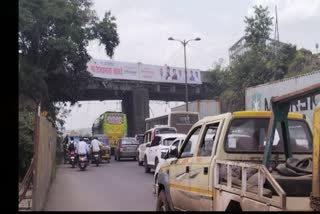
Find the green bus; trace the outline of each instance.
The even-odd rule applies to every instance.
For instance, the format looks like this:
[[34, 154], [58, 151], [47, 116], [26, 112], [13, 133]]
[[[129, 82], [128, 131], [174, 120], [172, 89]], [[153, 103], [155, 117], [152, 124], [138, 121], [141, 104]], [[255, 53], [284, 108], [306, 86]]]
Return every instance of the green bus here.
[[111, 150], [111, 154], [114, 154], [114, 148], [116, 147], [116, 143], [118, 139], [122, 138], [127, 136], [127, 121], [126, 114], [125, 114], [121, 112], [111, 112], [107, 111], [99, 116], [94, 122], [92, 126], [92, 135], [105, 134], [108, 139], [110, 146]]

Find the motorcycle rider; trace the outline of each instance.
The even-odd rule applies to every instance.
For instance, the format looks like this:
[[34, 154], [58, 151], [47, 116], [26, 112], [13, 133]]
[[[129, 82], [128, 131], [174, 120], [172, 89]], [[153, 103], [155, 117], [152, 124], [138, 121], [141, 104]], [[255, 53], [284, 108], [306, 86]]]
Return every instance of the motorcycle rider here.
[[72, 137], [71, 136], [70, 141], [68, 144], [68, 148], [69, 154], [71, 151], [75, 151], [74, 138]]
[[92, 154], [98, 152], [100, 157], [100, 148], [102, 147], [102, 143], [99, 141], [97, 137], [93, 137], [93, 141], [92, 139], [90, 146], [92, 150]]
[[68, 151], [69, 136], [67, 134], [65, 138], [65, 140], [64, 138], [62, 145], [63, 143], [63, 151], [64, 157], [64, 161], [66, 164], [68, 154], [67, 150]]
[[85, 141], [84, 142], [84, 138], [80, 138], [80, 141], [78, 142], [76, 147], [77, 161], [79, 160], [79, 155], [86, 155], [87, 159], [88, 157], [89, 151], [89, 147]]

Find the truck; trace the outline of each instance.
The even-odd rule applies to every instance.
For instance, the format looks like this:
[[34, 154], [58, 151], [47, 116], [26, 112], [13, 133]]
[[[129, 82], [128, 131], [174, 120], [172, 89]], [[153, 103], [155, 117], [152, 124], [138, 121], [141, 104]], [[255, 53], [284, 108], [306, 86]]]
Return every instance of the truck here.
[[[320, 82], [320, 69], [312, 72], [305, 74], [293, 77], [275, 81], [246, 88], [245, 93], [245, 110], [262, 111], [271, 111], [271, 105], [270, 101], [272, 97], [280, 96], [289, 93], [296, 91]], [[290, 107], [290, 112], [299, 112], [304, 114], [310, 126], [312, 126], [312, 122], [313, 112], [315, 107], [320, 101], [320, 94], [315, 94], [313, 95], [306, 95], [297, 100], [292, 100]]]
[[[201, 119], [207, 116], [211, 116], [220, 114], [221, 112], [221, 104], [219, 101], [215, 100], [198, 100], [188, 103], [188, 111], [193, 112], [199, 112], [199, 118]], [[178, 106], [171, 108], [171, 112], [184, 111], [186, 110], [186, 104]]]
[[320, 161], [319, 152], [320, 148], [319, 135], [320, 106], [318, 105], [314, 113], [314, 123], [313, 141], [311, 129], [302, 113], [289, 112], [291, 102], [302, 97], [319, 93], [320, 89], [320, 83], [301, 90], [271, 99], [272, 112], [268, 111], [243, 111], [223, 114], [215, 116], [207, 117], [199, 121], [191, 128], [179, 150], [173, 149], [168, 153], [162, 154], [164, 159], [173, 158], [161, 165], [157, 182], [157, 211], [185, 210], [190, 211], [320, 211]]

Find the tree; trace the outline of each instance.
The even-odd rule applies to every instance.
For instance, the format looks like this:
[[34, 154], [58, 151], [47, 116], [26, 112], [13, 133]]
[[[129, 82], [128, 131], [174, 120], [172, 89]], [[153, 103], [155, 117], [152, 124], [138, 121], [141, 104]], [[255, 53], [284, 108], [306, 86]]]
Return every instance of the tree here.
[[86, 48], [90, 40], [100, 39], [101, 43], [105, 45], [106, 52], [108, 56], [113, 57], [114, 49], [119, 43], [115, 20], [109, 11], [100, 23], [94, 11], [90, 9], [92, 4], [91, 0], [19, 0], [19, 49], [21, 53], [19, 57], [20, 68], [19, 71], [19, 93], [30, 97], [37, 102], [41, 102], [43, 109], [48, 111], [50, 116], [55, 118], [57, 111], [52, 102], [60, 100], [75, 103], [87, 85], [90, 76], [86, 69], [86, 65], [90, 58], [87, 52]]
[[272, 20], [273, 18], [269, 16], [269, 14], [268, 7], [263, 8], [260, 4], [259, 6], [254, 6], [254, 17], [245, 17], [244, 23], [245, 22], [246, 23], [245, 34], [246, 42], [248, 46], [257, 51], [260, 50], [264, 50], [266, 46], [266, 42], [269, 38], [270, 33], [272, 29], [271, 27], [272, 25]]
[[32, 137], [33, 129], [33, 119], [32, 115], [37, 103], [41, 102], [41, 109], [48, 112], [48, 116], [54, 120], [58, 129], [62, 127], [64, 122], [63, 118], [68, 112], [62, 112], [62, 118], [56, 118], [59, 112], [63, 111], [63, 105], [57, 106], [54, 105], [55, 101], [70, 101], [72, 105], [77, 102], [89, 82], [90, 75], [87, 71], [86, 64], [91, 59], [86, 49], [90, 40], [99, 39], [105, 47], [107, 55], [112, 57], [115, 49], [119, 42], [115, 20], [110, 11], [106, 13], [104, 18], [101, 22], [97, 17], [95, 11], [91, 10], [92, 2], [90, 0], [19, 0], [19, 26], [18, 39], [19, 51], [19, 176], [22, 177], [29, 166], [33, 151], [33, 141]]

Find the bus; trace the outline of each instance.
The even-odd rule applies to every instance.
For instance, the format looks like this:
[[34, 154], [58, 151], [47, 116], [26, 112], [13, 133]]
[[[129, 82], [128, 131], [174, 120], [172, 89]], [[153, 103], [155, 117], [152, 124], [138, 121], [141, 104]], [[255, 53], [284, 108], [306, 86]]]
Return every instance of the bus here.
[[187, 134], [189, 130], [195, 122], [196, 123], [199, 119], [199, 113], [197, 112], [175, 111], [177, 112], [172, 112], [168, 114], [152, 118], [149, 118], [145, 119], [146, 129], [147, 130], [159, 126], [165, 126], [174, 127], [177, 129], [177, 133]]
[[114, 154], [114, 148], [115, 150], [117, 140], [123, 137], [127, 137], [127, 121], [126, 114], [125, 114], [121, 112], [109, 112], [107, 111], [99, 116], [94, 122], [92, 126], [92, 136], [103, 134], [106, 136], [109, 142], [110, 147], [111, 151], [111, 154]]

